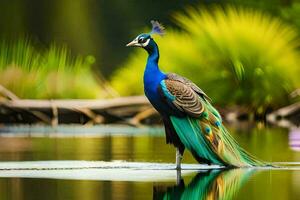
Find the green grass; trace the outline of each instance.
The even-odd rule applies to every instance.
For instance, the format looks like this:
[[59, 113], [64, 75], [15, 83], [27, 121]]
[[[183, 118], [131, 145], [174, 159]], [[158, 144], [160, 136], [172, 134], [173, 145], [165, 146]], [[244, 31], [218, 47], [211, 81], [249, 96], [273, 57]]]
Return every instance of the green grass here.
[[94, 75], [92, 69], [92, 65], [95, 59], [91, 56], [84, 57], [82, 56], [72, 56], [70, 50], [65, 46], [59, 46], [55, 44], [51, 45], [48, 49], [39, 49], [29, 39], [21, 39], [14, 42], [2, 40], [0, 45], [0, 84], [10, 90], [21, 98], [44, 98], [48, 99], [55, 98], [97, 98], [102, 96], [101, 88]]
[[[236, 104], [245, 106], [258, 112], [263, 112], [268, 108], [278, 107], [289, 102], [288, 95], [292, 90], [300, 86], [299, 73], [299, 42], [296, 30], [279, 19], [274, 18], [263, 12], [250, 9], [230, 7], [223, 9], [217, 7], [207, 10], [190, 8], [186, 10], [186, 14], [178, 13], [173, 16], [182, 31], [168, 30], [166, 36], [162, 38], [155, 38], [160, 48], [161, 55], [160, 66], [165, 71], [172, 71], [188, 77], [200, 86], [213, 99], [214, 103], [224, 106]], [[147, 54], [138, 48], [131, 56], [125, 64], [114, 75], [111, 81], [113, 86], [123, 95], [142, 94], [142, 76]]]

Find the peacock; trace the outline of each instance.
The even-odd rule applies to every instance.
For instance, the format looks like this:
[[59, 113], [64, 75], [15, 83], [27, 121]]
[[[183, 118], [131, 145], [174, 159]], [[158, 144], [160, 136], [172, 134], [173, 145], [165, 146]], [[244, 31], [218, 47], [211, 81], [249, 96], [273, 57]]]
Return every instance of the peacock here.
[[160, 55], [158, 46], [152, 37], [153, 34], [164, 35], [165, 31], [164, 27], [157, 21], [152, 20], [152, 32], [139, 34], [135, 39], [126, 45], [129, 47], [140, 47], [147, 51], [148, 56], [143, 78], [145, 95], [153, 106], [160, 114], [165, 127], [166, 143], [173, 144], [176, 148], [176, 169], [180, 169], [182, 156], [185, 150], [188, 149], [196, 160], [200, 163], [220, 165], [228, 167], [259, 167], [268, 165], [269, 164], [258, 159], [251, 155], [238, 145], [235, 139], [232, 137], [223, 124], [221, 116], [218, 111], [214, 108], [208, 95], [190, 80], [174, 73], [165, 73], [161, 71], [158, 65]]

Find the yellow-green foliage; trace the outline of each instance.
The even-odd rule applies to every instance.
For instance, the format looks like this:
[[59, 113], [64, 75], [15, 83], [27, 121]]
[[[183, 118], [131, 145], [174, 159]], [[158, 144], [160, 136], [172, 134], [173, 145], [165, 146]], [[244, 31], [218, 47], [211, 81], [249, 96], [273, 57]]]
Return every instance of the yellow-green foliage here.
[[71, 56], [69, 50], [64, 46], [59, 46], [53, 45], [47, 50], [41, 51], [36, 49], [30, 41], [25, 39], [10, 43], [3, 40], [0, 47], [0, 84], [10, 90], [21, 98], [97, 98], [101, 93], [100, 87], [96, 81], [91, 68], [94, 61], [94, 57], [88, 56], [85, 58], [80, 56], [74, 57]]
[[[299, 58], [297, 32], [280, 20], [259, 11], [248, 9], [229, 7], [225, 9], [215, 8], [210, 10], [188, 9], [186, 14], [177, 13], [175, 19], [183, 31], [169, 30], [164, 38], [155, 38], [160, 48], [161, 56], [160, 65], [163, 70], [176, 72], [189, 78], [199, 85], [217, 103], [222, 105], [235, 104], [246, 105], [259, 111], [263, 111], [267, 107], [273, 107], [288, 102], [287, 94], [293, 89], [300, 86], [299, 75]], [[112, 78], [112, 85], [123, 95], [142, 94], [142, 75], [146, 60], [146, 53], [140, 50], [134, 52], [128, 61]]]

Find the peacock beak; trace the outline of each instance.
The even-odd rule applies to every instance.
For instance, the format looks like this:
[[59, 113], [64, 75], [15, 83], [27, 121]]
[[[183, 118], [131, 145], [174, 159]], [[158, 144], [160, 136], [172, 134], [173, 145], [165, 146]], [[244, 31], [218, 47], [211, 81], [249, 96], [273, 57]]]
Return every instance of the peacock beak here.
[[131, 46], [136, 47], [140, 47], [140, 45], [136, 39], [132, 41], [125, 46], [128, 47], [133, 47]]

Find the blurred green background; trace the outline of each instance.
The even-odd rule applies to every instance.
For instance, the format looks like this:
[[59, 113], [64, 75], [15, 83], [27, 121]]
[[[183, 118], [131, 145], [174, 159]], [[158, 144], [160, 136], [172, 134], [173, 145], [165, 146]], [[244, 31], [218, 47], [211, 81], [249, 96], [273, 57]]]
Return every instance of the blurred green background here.
[[138, 34], [150, 30], [150, 19], [156, 19], [163, 23], [168, 31], [164, 38], [155, 37], [161, 51], [161, 66], [163, 70], [176, 72], [189, 78], [199, 85], [214, 101], [216, 105], [224, 106], [241, 105], [260, 113], [285, 105], [298, 100], [289, 98], [290, 93], [300, 87], [299, 50], [300, 10], [300, 1], [280, 0], [245, 1], [235, 0], [221, 1], [177, 0], [169, 1], [113, 0], [109, 1], [99, 0], [29, 0], [0, 1], [0, 84], [22, 98], [107, 98], [122, 95], [142, 95], [142, 75], [146, 57], [146, 53], [138, 49], [125, 48], [125, 44]]

